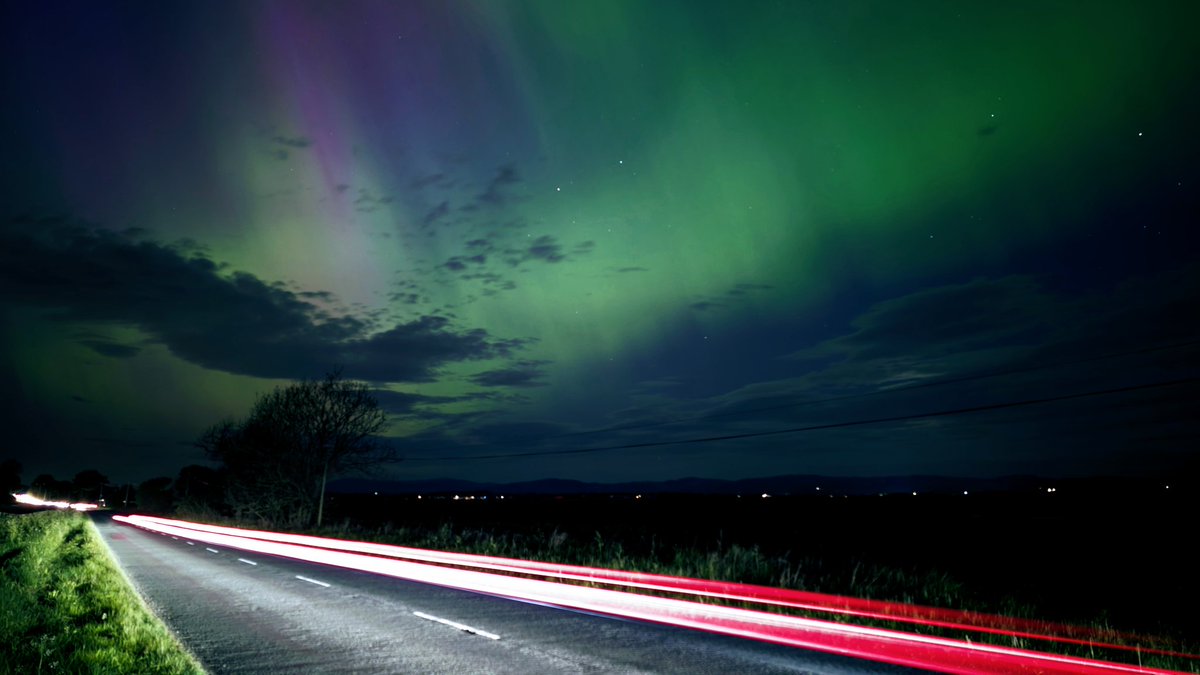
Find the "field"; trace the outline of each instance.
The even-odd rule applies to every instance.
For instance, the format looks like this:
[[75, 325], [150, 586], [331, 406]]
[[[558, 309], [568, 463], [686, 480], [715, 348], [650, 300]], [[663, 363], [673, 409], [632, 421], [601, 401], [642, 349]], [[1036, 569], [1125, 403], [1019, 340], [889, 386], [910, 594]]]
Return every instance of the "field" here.
[[[698, 496], [522, 497], [460, 499], [406, 496], [335, 495], [328, 523], [321, 534], [451, 550], [752, 583], [1072, 623], [1158, 637], [1141, 645], [1196, 653], [1199, 624], [1193, 611], [1200, 599], [1193, 558], [1187, 554], [1191, 529], [1188, 504], [1175, 495], [1118, 499], [1103, 495], [1070, 497], [1047, 493], [1031, 495], [836, 497], [702, 497]], [[1142, 663], [1200, 673], [1200, 660], [1146, 657]], [[1110, 658], [1082, 647], [1067, 652]]]
[[5, 648], [0, 654], [0, 673], [138, 673], [187, 674], [204, 672], [147, 609], [112, 562], [88, 517], [71, 512], [48, 511], [21, 515], [0, 514], [0, 642]]

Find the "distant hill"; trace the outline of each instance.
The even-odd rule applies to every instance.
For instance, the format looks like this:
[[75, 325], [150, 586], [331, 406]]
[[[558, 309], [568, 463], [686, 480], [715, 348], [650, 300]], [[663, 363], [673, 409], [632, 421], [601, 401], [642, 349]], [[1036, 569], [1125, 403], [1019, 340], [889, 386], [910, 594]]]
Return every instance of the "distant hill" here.
[[[784, 475], [736, 480], [727, 480], [690, 477], [664, 481], [645, 481], [610, 483], [596, 483], [562, 479], [548, 479], [509, 483], [484, 483], [453, 479], [438, 479], [399, 481], [348, 478], [332, 481], [328, 487], [331, 492], [346, 494], [375, 492], [392, 495], [415, 494], [576, 495], [599, 494], [670, 494], [759, 495], [765, 493], [775, 496], [829, 494], [858, 495], [908, 493], [960, 493], [1031, 492], [1045, 487], [1069, 485], [1101, 490], [1129, 484], [1129, 480], [1110, 478], [1076, 479], [1055, 479], [1024, 475], [989, 478], [968, 478], [941, 476], [844, 477], [807, 475]], [[1157, 481], [1138, 479], [1148, 488]]]

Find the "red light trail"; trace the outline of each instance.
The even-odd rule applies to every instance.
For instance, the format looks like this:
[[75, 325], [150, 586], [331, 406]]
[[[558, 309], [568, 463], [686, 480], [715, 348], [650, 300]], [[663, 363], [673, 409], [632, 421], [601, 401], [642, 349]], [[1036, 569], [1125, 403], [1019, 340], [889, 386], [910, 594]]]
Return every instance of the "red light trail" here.
[[[142, 516], [114, 516], [114, 520], [164, 534], [175, 535], [207, 543], [559, 607], [719, 633], [894, 664], [953, 673], [1043, 673], [1048, 674], [1165, 673], [1169, 671], [1024, 650], [712, 604], [477, 571], [501, 571], [628, 586], [880, 618], [980, 630], [965, 620], [1008, 619], [948, 610], [914, 607], [905, 616], [904, 605], [737, 584], [452, 553], [215, 526]], [[990, 632], [1019, 635], [1015, 632], [992, 626]], [[932, 610], [942, 618], [926, 618]]]

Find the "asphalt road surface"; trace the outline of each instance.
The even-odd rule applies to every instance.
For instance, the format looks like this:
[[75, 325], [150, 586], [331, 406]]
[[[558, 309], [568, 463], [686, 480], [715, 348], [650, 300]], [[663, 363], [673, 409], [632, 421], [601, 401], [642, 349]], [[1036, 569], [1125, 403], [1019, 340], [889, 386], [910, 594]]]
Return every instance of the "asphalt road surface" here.
[[211, 673], [518, 673], [522, 675], [553, 673], [910, 673], [919, 671], [703, 632], [599, 616], [376, 575], [175, 539], [113, 522], [104, 514], [95, 514], [96, 525], [111, 552], [147, 603]]

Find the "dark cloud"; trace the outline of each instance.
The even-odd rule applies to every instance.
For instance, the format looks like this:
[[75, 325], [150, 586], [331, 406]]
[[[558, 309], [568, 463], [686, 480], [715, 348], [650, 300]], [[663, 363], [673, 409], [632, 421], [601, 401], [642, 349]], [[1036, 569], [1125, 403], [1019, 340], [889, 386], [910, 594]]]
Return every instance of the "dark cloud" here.
[[410, 182], [410, 188], [418, 190], [428, 187], [433, 186], [445, 187], [447, 182], [447, 175], [443, 173], [439, 172], [416, 178]]
[[276, 135], [271, 138], [272, 142], [292, 148], [299, 149], [307, 148], [312, 144], [311, 140], [303, 136], [289, 137], [281, 135]]
[[405, 418], [444, 421], [464, 417], [478, 417], [481, 411], [468, 411], [446, 412], [438, 409], [438, 406], [468, 402], [505, 401], [514, 398], [495, 392], [474, 392], [453, 396], [435, 396], [381, 389], [376, 389], [371, 392], [384, 411], [392, 415]]
[[1063, 328], [1060, 311], [1078, 312], [1077, 308], [1063, 306], [1070, 300], [1055, 297], [1041, 288], [1034, 279], [1026, 277], [1008, 277], [996, 280], [982, 279], [967, 283], [937, 287], [878, 303], [853, 321], [854, 332], [830, 342], [827, 346], [864, 359], [919, 353], [926, 356], [958, 353], [1002, 346], [1042, 344]]
[[637, 266], [630, 266], [617, 268], [614, 270], [619, 273], [644, 272], [649, 271], [648, 268]]
[[276, 149], [271, 152], [271, 154], [274, 158], [281, 161], [288, 159], [290, 155], [289, 151], [285, 149]]
[[449, 201], [443, 201], [428, 212], [422, 219], [422, 225], [426, 227], [436, 224], [437, 221], [445, 217], [450, 212]]
[[751, 293], [764, 291], [772, 289], [772, 285], [753, 283], [739, 283], [720, 295], [707, 297], [690, 304], [690, 308], [697, 311], [706, 311], [722, 307], [735, 302]]
[[82, 403], [89, 403], [90, 400], [84, 397], [77, 395], [71, 395], [70, 398], [71, 400]]
[[596, 245], [594, 241], [590, 240], [576, 244], [573, 250], [573, 254], [584, 254], [592, 252]]
[[532, 244], [525, 249], [524, 254], [524, 259], [532, 259], [541, 260], [545, 262], [560, 262], [566, 259], [566, 255], [562, 252], [562, 247], [555, 238], [549, 235], [544, 235], [535, 239]]
[[744, 283], [739, 283], [733, 288], [727, 291], [725, 295], [736, 296], [742, 296], [754, 291], [772, 290], [774, 287], [766, 284]]
[[[314, 376], [342, 365], [349, 376], [378, 381], [430, 381], [443, 364], [511, 356], [527, 342], [522, 339], [496, 339], [482, 329], [460, 330], [445, 316], [421, 316], [376, 332], [370, 320], [351, 315], [329, 316], [297, 293], [244, 272], [223, 273], [215, 262], [201, 256], [185, 257], [170, 247], [79, 227], [64, 227], [34, 235], [13, 228], [0, 231], [0, 295], [6, 303], [40, 307], [53, 319], [76, 322], [102, 322], [134, 326], [179, 357], [206, 368], [268, 378], [301, 378]], [[122, 351], [100, 346], [115, 354]]]
[[419, 394], [376, 389], [371, 392], [379, 404], [381, 409], [390, 414], [404, 416], [411, 414], [415, 407], [443, 401], [438, 397], [432, 397]]
[[454, 272], [462, 271], [466, 269], [468, 260], [460, 256], [454, 256], [442, 263], [441, 267]]
[[492, 387], [538, 387], [546, 384], [542, 379], [545, 375], [545, 366], [551, 362], [543, 360], [519, 360], [509, 367], [481, 372], [471, 377], [471, 381], [478, 385]]
[[985, 137], [993, 135], [998, 131], [998, 126], [994, 125], [987, 125], [980, 127], [977, 131], [977, 135], [981, 137]]
[[517, 286], [515, 282], [495, 273], [487, 272], [479, 272], [461, 275], [460, 274], [459, 279], [470, 281], [479, 281], [488, 288], [483, 291], [485, 295], [491, 295], [499, 291], [514, 290]]
[[320, 300], [324, 302], [332, 302], [336, 301], [336, 297], [333, 293], [326, 291], [297, 291], [296, 294], [299, 297], [310, 300]]
[[388, 295], [389, 300], [393, 302], [398, 302], [403, 304], [412, 305], [419, 304], [423, 298], [418, 293], [406, 292], [393, 292]]
[[88, 340], [80, 342], [95, 352], [102, 355], [115, 358], [129, 358], [135, 356], [141, 351], [139, 347], [121, 344], [109, 341], [93, 340]]
[[[667, 430], [658, 425], [632, 434], [698, 435], [754, 431], [918, 414], [1119, 388], [1197, 376], [1200, 348], [1195, 339], [1200, 323], [1186, 308], [1200, 290], [1200, 282], [1186, 272], [1174, 272], [1091, 293], [1058, 292], [1030, 277], [1008, 277], [945, 285], [878, 302], [854, 319], [848, 332], [793, 354], [794, 375], [746, 383], [705, 399], [668, 400], [637, 419], [675, 421]], [[1013, 472], [1137, 470], [1139, 448], [1200, 432], [1186, 407], [1199, 387], [1190, 384], [1095, 396], [987, 413], [946, 415], [803, 435], [805, 452], [855, 452], [882, 457], [904, 452], [920, 458], [922, 471]], [[745, 441], [766, 449], [775, 441]], [[1080, 464], [1091, 456], [1095, 464]]]
[[480, 203], [497, 206], [505, 203], [512, 198], [507, 192], [507, 188], [520, 182], [520, 177], [514, 165], [509, 164], [500, 167], [484, 191], [477, 196], [476, 201]]
[[358, 195], [354, 201], [356, 211], [364, 213], [370, 213], [375, 211], [380, 206], [389, 204], [393, 202], [394, 198], [386, 195], [382, 196], [376, 196], [368, 188], [359, 188]]

